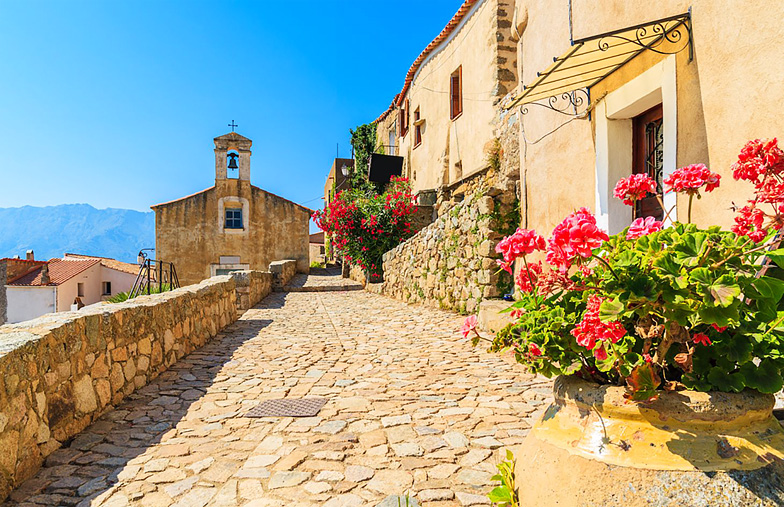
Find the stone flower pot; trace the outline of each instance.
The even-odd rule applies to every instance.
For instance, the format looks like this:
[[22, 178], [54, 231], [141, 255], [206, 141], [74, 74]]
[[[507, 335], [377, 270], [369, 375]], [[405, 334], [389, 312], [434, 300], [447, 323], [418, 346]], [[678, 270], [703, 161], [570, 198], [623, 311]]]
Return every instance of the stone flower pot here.
[[517, 459], [516, 474], [521, 506], [683, 507], [784, 506], [784, 430], [772, 414], [775, 397], [748, 390], [741, 393], [705, 393], [686, 391], [662, 393], [657, 400], [642, 404], [626, 401], [623, 387], [601, 386], [573, 377], [560, 377], [555, 380], [554, 400], [522, 444], [512, 449]]

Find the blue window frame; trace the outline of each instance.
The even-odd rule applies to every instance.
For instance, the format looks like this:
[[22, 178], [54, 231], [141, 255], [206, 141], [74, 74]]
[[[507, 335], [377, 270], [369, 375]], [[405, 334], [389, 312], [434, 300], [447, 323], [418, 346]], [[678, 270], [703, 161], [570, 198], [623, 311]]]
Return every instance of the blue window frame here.
[[242, 209], [240, 208], [225, 209], [225, 229], [243, 229]]

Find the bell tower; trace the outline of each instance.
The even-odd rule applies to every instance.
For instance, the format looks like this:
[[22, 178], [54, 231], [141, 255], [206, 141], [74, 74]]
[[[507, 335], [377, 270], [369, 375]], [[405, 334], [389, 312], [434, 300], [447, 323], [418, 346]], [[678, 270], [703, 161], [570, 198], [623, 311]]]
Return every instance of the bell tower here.
[[[237, 179], [246, 181], [250, 181], [250, 161], [252, 141], [236, 132], [232, 132], [227, 134], [214, 138], [215, 166], [216, 180]], [[238, 175], [233, 177], [232, 172]]]

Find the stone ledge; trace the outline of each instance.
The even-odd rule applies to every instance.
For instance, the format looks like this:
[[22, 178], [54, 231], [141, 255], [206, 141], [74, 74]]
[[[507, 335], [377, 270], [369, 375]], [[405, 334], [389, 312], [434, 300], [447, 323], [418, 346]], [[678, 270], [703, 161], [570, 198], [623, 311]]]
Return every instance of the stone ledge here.
[[478, 327], [480, 331], [494, 334], [510, 323], [514, 321], [508, 313], [498, 313], [512, 306], [513, 302], [502, 300], [485, 300], [480, 303], [478, 317]]

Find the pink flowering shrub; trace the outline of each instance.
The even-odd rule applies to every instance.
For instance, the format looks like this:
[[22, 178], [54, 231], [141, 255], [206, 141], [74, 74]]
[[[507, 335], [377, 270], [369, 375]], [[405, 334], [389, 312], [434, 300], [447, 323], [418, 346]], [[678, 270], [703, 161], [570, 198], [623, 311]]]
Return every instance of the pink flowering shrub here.
[[411, 221], [416, 210], [410, 184], [406, 178], [393, 177], [383, 193], [378, 195], [372, 188], [360, 187], [339, 192], [331, 202], [313, 214], [313, 219], [320, 229], [330, 235], [332, 245], [347, 260], [374, 274], [380, 274], [382, 269], [382, 255], [414, 234]]
[[743, 148], [736, 163], [732, 167], [734, 179], [754, 183], [755, 197], [739, 210], [732, 231], [742, 236], [747, 236], [756, 243], [764, 240], [770, 230], [780, 230], [784, 224], [784, 153], [778, 146], [777, 139], [768, 140], [754, 140], [747, 143]]
[[[658, 391], [683, 389], [737, 391], [749, 388], [768, 393], [778, 392], [784, 385], [784, 304], [784, 280], [758, 272], [762, 256], [784, 263], [784, 250], [765, 250], [769, 246], [759, 243], [784, 225], [784, 154], [774, 141], [750, 141], [733, 167], [735, 177], [755, 184], [755, 196], [739, 214], [732, 233], [713, 226], [703, 230], [690, 223], [675, 223], [667, 227], [652, 217], [639, 217], [628, 228], [612, 237], [602, 230], [593, 214], [585, 208], [577, 209], [556, 226], [547, 241], [534, 231], [521, 229], [499, 243], [497, 251], [503, 255], [502, 265], [510, 268], [516, 261], [519, 269], [515, 279], [520, 298], [509, 310], [516, 320], [496, 335], [490, 350], [512, 350], [518, 360], [534, 372], [546, 375], [574, 375], [603, 384], [626, 384], [631, 400], [646, 400], [655, 397]], [[720, 176], [697, 163], [677, 170], [664, 180], [668, 190], [683, 194], [691, 200], [720, 186]], [[636, 174], [618, 183], [615, 195], [630, 206], [653, 190], [652, 182]], [[478, 333], [467, 324], [464, 334]]]

